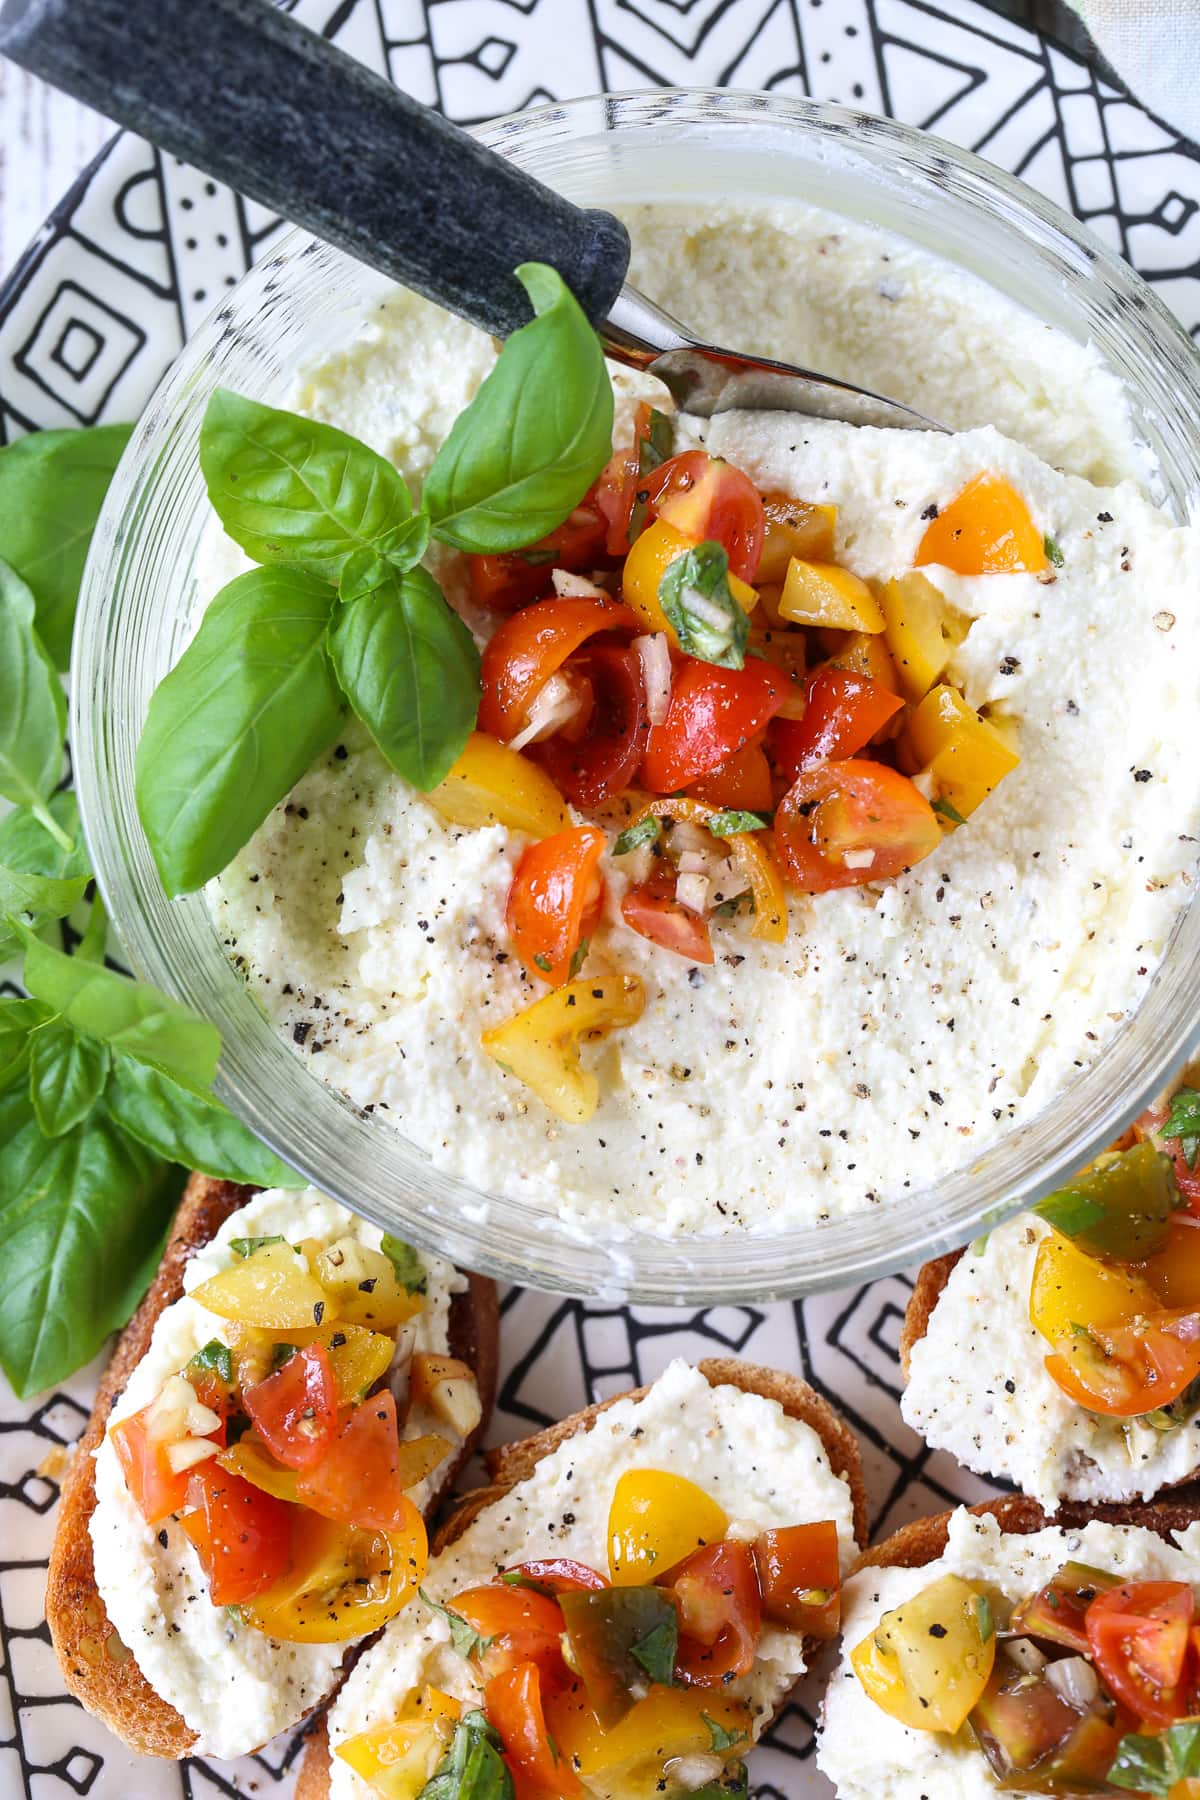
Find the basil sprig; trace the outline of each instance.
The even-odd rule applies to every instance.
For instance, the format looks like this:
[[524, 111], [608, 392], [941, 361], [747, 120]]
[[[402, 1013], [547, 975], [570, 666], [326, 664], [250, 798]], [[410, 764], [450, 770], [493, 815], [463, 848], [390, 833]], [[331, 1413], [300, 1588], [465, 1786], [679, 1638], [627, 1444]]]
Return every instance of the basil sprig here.
[[728, 577], [729, 562], [726, 550], [716, 541], [705, 541], [684, 551], [669, 564], [660, 578], [658, 596], [664, 614], [674, 629], [683, 653], [722, 667], [737, 669], [743, 668], [750, 621], [731, 593]]
[[515, 1790], [511, 1773], [503, 1757], [503, 1742], [483, 1713], [477, 1710], [465, 1714], [457, 1723], [447, 1751], [430, 1779], [420, 1790], [416, 1800], [513, 1800]]
[[0, 797], [27, 808], [63, 848], [69, 848], [71, 841], [56, 822], [47, 804], [57, 785], [63, 766], [65, 722], [65, 697], [56, 671], [35, 624], [36, 603], [28, 586], [8, 563], [0, 561]]
[[1200, 1721], [1192, 1719], [1171, 1725], [1164, 1732], [1154, 1735], [1128, 1734], [1120, 1740], [1115, 1758], [1106, 1779], [1112, 1785], [1156, 1796], [1167, 1796], [1178, 1782], [1200, 1777]]
[[262, 566], [230, 583], [212, 602], [192, 643], [154, 694], [136, 760], [137, 805], [164, 887], [171, 896], [194, 890], [222, 871], [340, 730], [348, 707], [362, 722], [388, 764], [423, 792], [439, 784], [461, 752], [476, 721], [480, 691], [479, 652], [469, 631], [420, 562], [432, 535], [462, 550], [490, 553], [530, 545], [562, 522], [582, 497], [611, 453], [612, 393], [598, 340], [555, 270], [531, 263], [517, 271], [537, 316], [509, 339], [471, 404], [458, 418], [428, 474], [419, 510], [400, 471], [368, 446], [325, 424], [220, 389], [211, 397], [200, 434], [200, 460], [210, 499], [227, 532]]
[[1183, 1160], [1189, 1169], [1195, 1169], [1200, 1145], [1200, 1092], [1190, 1087], [1181, 1087], [1172, 1095], [1168, 1114], [1162, 1126], [1162, 1135], [1166, 1140], [1178, 1139]]

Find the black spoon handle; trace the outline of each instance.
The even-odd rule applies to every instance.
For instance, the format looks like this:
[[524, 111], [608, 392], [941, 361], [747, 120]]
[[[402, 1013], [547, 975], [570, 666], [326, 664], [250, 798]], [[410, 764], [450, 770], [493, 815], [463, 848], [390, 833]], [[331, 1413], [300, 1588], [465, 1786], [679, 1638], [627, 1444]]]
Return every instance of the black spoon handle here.
[[630, 256], [625, 228], [607, 211], [580, 209], [263, 0], [7, 0], [0, 15], [0, 50], [22, 66], [218, 179], [491, 332], [505, 336], [530, 317], [530, 307], [512, 272], [523, 261], [539, 260], [557, 267], [594, 324], [606, 317], [622, 285]]

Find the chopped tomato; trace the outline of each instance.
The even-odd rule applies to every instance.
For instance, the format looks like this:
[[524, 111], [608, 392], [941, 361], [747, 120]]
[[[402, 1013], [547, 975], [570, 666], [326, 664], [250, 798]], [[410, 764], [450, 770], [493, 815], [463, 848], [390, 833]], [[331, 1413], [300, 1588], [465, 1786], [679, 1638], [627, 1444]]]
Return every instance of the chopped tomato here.
[[291, 1510], [288, 1505], [210, 1460], [192, 1470], [188, 1484], [188, 1504], [194, 1509], [183, 1516], [180, 1523], [197, 1550], [210, 1586], [210, 1598], [213, 1606], [237, 1605], [266, 1590], [282, 1575], [289, 1565]]
[[788, 685], [777, 669], [758, 659], [748, 660], [743, 670], [728, 669], [688, 658], [677, 668], [667, 719], [650, 730], [642, 767], [642, 781], [654, 793], [673, 793], [718, 768], [762, 731], [781, 703]]
[[1189, 1659], [1190, 1631], [1195, 1602], [1190, 1585], [1181, 1582], [1157, 1581], [1122, 1584], [1097, 1596], [1088, 1607], [1085, 1624], [1090, 1651], [1099, 1672], [1112, 1695], [1140, 1719], [1157, 1728], [1164, 1728], [1189, 1711], [1189, 1688], [1185, 1680]]
[[1160, 1144], [1173, 1159], [1177, 1185], [1191, 1213], [1200, 1214], [1200, 1156], [1196, 1157], [1194, 1165], [1189, 1165], [1180, 1138], [1163, 1138], [1162, 1129], [1169, 1112], [1168, 1106], [1160, 1104], [1151, 1107], [1136, 1120], [1133, 1129], [1137, 1137], [1142, 1140], [1150, 1139]]
[[554, 567], [582, 573], [602, 562], [605, 552], [606, 521], [592, 495], [588, 495], [561, 526], [535, 544], [521, 551], [501, 554], [472, 554], [468, 559], [470, 590], [476, 603], [498, 610], [509, 610], [520, 606], [549, 591]]
[[586, 646], [563, 673], [580, 676], [590, 687], [592, 704], [581, 733], [560, 732], [536, 746], [536, 755], [558, 788], [579, 806], [596, 807], [631, 784], [644, 751], [648, 729], [641, 663], [636, 650], [602, 642]]
[[764, 1616], [793, 1630], [823, 1638], [837, 1636], [839, 1621], [840, 1558], [836, 1526], [831, 1520], [762, 1532], [752, 1546]]
[[720, 1686], [752, 1669], [761, 1628], [761, 1599], [753, 1552], [748, 1544], [728, 1540], [699, 1548], [670, 1570], [657, 1584], [669, 1588], [679, 1613], [679, 1641], [676, 1662], [677, 1677], [687, 1686]]
[[665, 460], [645, 481], [649, 514], [660, 517], [694, 542], [716, 541], [726, 549], [732, 574], [751, 583], [759, 566], [765, 532], [765, 516], [762, 498], [749, 477], [725, 461], [693, 449]]
[[532, 1589], [501, 1585], [489, 1585], [466, 1590], [449, 1601], [450, 1609], [462, 1617], [488, 1644], [479, 1656], [488, 1675], [493, 1677], [527, 1660], [537, 1665], [547, 1690], [566, 1683], [567, 1673], [562, 1654], [563, 1615], [556, 1600]]
[[1119, 1417], [1136, 1416], [1170, 1404], [1200, 1373], [1200, 1312], [1189, 1310], [1153, 1312], [1121, 1324], [1090, 1324], [1086, 1336], [1078, 1332], [1072, 1339], [1070, 1355], [1057, 1352], [1046, 1358], [1046, 1369], [1063, 1391], [1089, 1410]]
[[506, 924], [513, 947], [528, 972], [536, 973], [553, 986], [559, 986], [576, 974], [576, 957], [599, 917], [605, 890], [597, 869], [607, 841], [604, 832], [593, 826], [572, 827], [529, 846], [518, 861], [507, 899]]
[[606, 1577], [586, 1564], [570, 1558], [534, 1559], [505, 1570], [505, 1576], [512, 1579], [508, 1585], [528, 1585], [552, 1595], [572, 1591], [600, 1591], [611, 1585]]
[[774, 799], [770, 766], [760, 740], [752, 740], [709, 773], [693, 784], [689, 791], [698, 798], [719, 809], [768, 811], [772, 808]]
[[245, 1390], [242, 1403], [263, 1441], [277, 1461], [292, 1469], [309, 1469], [319, 1462], [337, 1429], [337, 1389], [329, 1356], [322, 1344], [312, 1344], [292, 1355], [275, 1373]]
[[429, 1555], [424, 1521], [414, 1508], [405, 1529], [397, 1533], [361, 1529], [336, 1523], [306, 1509], [293, 1508], [291, 1565], [271, 1586], [246, 1605], [248, 1621], [269, 1636], [290, 1642], [331, 1643], [361, 1638], [378, 1629], [410, 1602], [425, 1574]]
[[153, 1434], [148, 1424], [152, 1403], [122, 1421], [112, 1429], [110, 1436], [130, 1493], [147, 1523], [153, 1525], [181, 1510], [186, 1503], [189, 1471], [173, 1472], [168, 1461], [166, 1444]]
[[645, 478], [662, 460], [673, 435], [669, 419], [655, 412], [647, 402], [640, 402], [635, 415], [634, 442], [629, 448], [615, 453], [599, 478], [595, 492], [596, 504], [607, 525], [606, 549], [611, 557], [623, 558], [648, 517], [647, 507], [648, 491]]
[[551, 1745], [543, 1710], [540, 1667], [533, 1661], [521, 1661], [491, 1677], [484, 1690], [484, 1708], [488, 1721], [500, 1736], [509, 1764], [529, 1781], [538, 1796], [550, 1800], [565, 1800], [584, 1791], [569, 1762]]
[[395, 1398], [386, 1387], [352, 1410], [317, 1465], [298, 1472], [297, 1499], [328, 1519], [370, 1530], [397, 1532], [409, 1530], [417, 1511], [406, 1495]]
[[895, 876], [938, 848], [942, 833], [935, 813], [911, 781], [890, 767], [863, 759], [818, 764], [802, 773], [780, 803], [775, 820], [775, 841], [785, 871], [801, 892], [816, 893]]
[[507, 743], [528, 725], [530, 709], [542, 688], [587, 638], [600, 631], [637, 630], [640, 624], [635, 615], [616, 601], [596, 596], [570, 599], [547, 598], [524, 607], [501, 625], [484, 649], [481, 665], [482, 691], [478, 716], [479, 730]]
[[779, 767], [792, 782], [803, 770], [819, 762], [845, 760], [864, 747], [904, 704], [900, 697], [863, 675], [827, 666], [816, 670], [808, 680], [805, 715], [799, 720], [774, 720], [770, 728], [771, 750]]
[[647, 881], [630, 887], [622, 898], [621, 909], [623, 920], [631, 929], [653, 942], [695, 963], [712, 965], [714, 958], [708, 927], [703, 916], [680, 903], [674, 896], [675, 875], [669, 864], [658, 871]]
[[1049, 567], [1044, 538], [1033, 522], [1026, 503], [1004, 476], [988, 471], [973, 479], [928, 525], [915, 556], [916, 567], [939, 564], [965, 576], [1004, 572], [1039, 572]]

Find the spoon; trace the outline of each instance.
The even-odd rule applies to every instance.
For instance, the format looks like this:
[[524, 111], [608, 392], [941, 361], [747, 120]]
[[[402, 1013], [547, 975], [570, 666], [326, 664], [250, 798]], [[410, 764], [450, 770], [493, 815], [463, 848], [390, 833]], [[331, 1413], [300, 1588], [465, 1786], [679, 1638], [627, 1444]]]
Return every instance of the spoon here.
[[705, 416], [734, 408], [787, 410], [859, 424], [940, 430], [910, 408], [823, 374], [707, 345], [625, 281], [630, 258], [629, 234], [612, 213], [577, 206], [436, 113], [421, 105], [265, 0], [7, 0], [0, 12], [0, 53], [194, 166], [489, 332], [504, 338], [528, 320], [530, 307], [512, 271], [526, 260], [552, 264], [573, 291], [612, 358], [662, 379], [681, 410]]

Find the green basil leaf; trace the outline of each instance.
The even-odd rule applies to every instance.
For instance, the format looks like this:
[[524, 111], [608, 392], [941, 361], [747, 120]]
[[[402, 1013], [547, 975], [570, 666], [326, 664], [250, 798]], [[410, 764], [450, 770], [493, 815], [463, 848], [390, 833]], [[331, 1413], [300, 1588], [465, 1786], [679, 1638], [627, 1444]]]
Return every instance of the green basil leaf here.
[[31, 1042], [31, 1098], [40, 1128], [48, 1138], [57, 1138], [87, 1118], [104, 1088], [108, 1074], [110, 1055], [107, 1045], [81, 1035], [61, 1023], [52, 1022], [36, 1033]]
[[0, 450], [0, 556], [18, 572], [37, 597], [37, 629], [57, 669], [68, 667], [77, 596], [91, 536], [110, 480], [133, 428], [128, 425], [110, 425], [86, 429], [46, 431], [29, 435]]
[[104, 1100], [108, 1113], [125, 1131], [163, 1158], [214, 1177], [265, 1188], [304, 1188], [308, 1183], [265, 1146], [214, 1097], [197, 1095], [157, 1070], [120, 1053], [116, 1056]]
[[943, 798], [935, 798], [931, 804], [931, 810], [956, 825], [966, 825], [966, 819], [951, 802]]
[[20, 1397], [57, 1385], [96, 1354], [109, 1332], [126, 1322], [157, 1266], [170, 1213], [180, 1191], [180, 1176], [123, 1135], [100, 1111], [64, 1135], [49, 1140], [41, 1131], [27, 1092], [0, 1094], [0, 1257], [5, 1273], [5, 1304], [0, 1310], [0, 1365]]
[[366, 547], [385, 554], [393, 540], [402, 559], [412, 538], [403, 531], [413, 511], [408, 487], [396, 467], [365, 444], [328, 424], [267, 406], [225, 389], [217, 389], [209, 400], [200, 434], [200, 464], [212, 503], [227, 533], [258, 563], [291, 565], [327, 582], [336, 584], [348, 557]]
[[104, 966], [67, 955], [39, 941], [26, 928], [18, 927], [25, 946], [24, 981], [30, 994], [58, 1014], [66, 1025], [152, 1066], [197, 1092], [206, 1093], [214, 1079], [221, 1041], [216, 1028], [152, 986], [131, 979]]
[[668, 564], [659, 581], [659, 601], [684, 653], [724, 668], [743, 668], [749, 632], [749, 619], [732, 595], [728, 581], [728, 554], [716, 541], [707, 541], [689, 548]]
[[231, 1348], [219, 1339], [213, 1338], [190, 1358], [186, 1368], [201, 1373], [212, 1372], [227, 1385], [233, 1383], [233, 1362]]
[[394, 535], [387, 556], [371, 547], [353, 552], [345, 561], [338, 583], [338, 595], [341, 600], [349, 601], [382, 585], [390, 575], [405, 571], [419, 563], [428, 547], [431, 529], [428, 514], [415, 513]]
[[537, 316], [509, 338], [471, 404], [458, 417], [433, 464], [423, 490], [423, 503], [433, 521], [434, 536], [467, 552], [505, 552], [532, 545], [565, 520], [612, 455], [613, 396], [600, 345], [583, 312], [557, 273], [546, 265], [529, 262], [516, 270]]
[[769, 816], [750, 811], [733, 809], [714, 812], [707, 822], [706, 828], [714, 837], [726, 837], [767, 828], [771, 822]]
[[730, 1731], [704, 1712], [700, 1716], [709, 1733], [711, 1751], [715, 1754], [731, 1749], [746, 1740], [746, 1733], [740, 1730]]
[[341, 689], [387, 762], [417, 788], [427, 791], [441, 781], [460, 754], [475, 724], [480, 694], [480, 657], [469, 629], [448, 605], [432, 575], [419, 566], [403, 574], [390, 572], [379, 585], [340, 607], [329, 638], [330, 653]]
[[658, 816], [649, 815], [625, 828], [619, 835], [613, 845], [611, 855], [622, 856], [646, 845], [656, 843], [662, 834], [662, 825]]
[[1050, 563], [1056, 568], [1062, 568], [1064, 564], [1064, 557], [1060, 547], [1054, 538], [1047, 533], [1044, 537], [1044, 552]]
[[[66, 848], [28, 807], [17, 808], [0, 821], [0, 965], [20, 952], [20, 939], [3, 924], [4, 913], [20, 913], [35, 931], [70, 911], [85, 889], [91, 870], [80, 830], [77, 802], [73, 791], [63, 790], [52, 795], [45, 808], [71, 848]], [[55, 885], [38, 891], [25, 884], [6, 884], [5, 876], [34, 877]], [[74, 889], [75, 899], [68, 897]]]
[[324, 639], [335, 598], [329, 586], [297, 570], [257, 569], [233, 580], [210, 603], [196, 637], [154, 693], [136, 755], [136, 789], [138, 810], [167, 893], [173, 895], [195, 890], [226, 867], [264, 819], [334, 739], [344, 710]]
[[1195, 1169], [1200, 1143], [1200, 1092], [1190, 1087], [1181, 1087], [1172, 1095], [1168, 1113], [1161, 1129], [1163, 1139], [1178, 1139], [1184, 1161], [1189, 1169]]
[[462, 1615], [433, 1600], [423, 1588], [418, 1588], [419, 1595], [429, 1608], [444, 1618], [449, 1625], [452, 1646], [456, 1653], [465, 1658], [477, 1652], [481, 1656], [491, 1644], [492, 1639], [481, 1635]]
[[403, 1241], [388, 1234], [384, 1234], [381, 1241], [381, 1249], [391, 1262], [399, 1282], [410, 1293], [425, 1293], [427, 1286], [427, 1271], [417, 1251]]
[[1110, 1784], [1158, 1796], [1166, 1796], [1177, 1783], [1200, 1776], [1200, 1721], [1192, 1719], [1171, 1725], [1162, 1734], [1150, 1735], [1128, 1734], [1121, 1739], [1107, 1778]]
[[265, 1247], [287, 1241], [280, 1233], [236, 1238], [229, 1240], [229, 1247], [237, 1255], [243, 1258], [249, 1258]]
[[740, 1762], [730, 1766], [720, 1777], [691, 1792], [688, 1800], [749, 1800], [748, 1772], [745, 1764]]
[[513, 1800], [514, 1788], [512, 1776], [502, 1756], [503, 1742], [481, 1711], [473, 1711], [463, 1716], [456, 1725], [449, 1746], [433, 1775], [420, 1790], [416, 1800]]
[[0, 1000], [0, 1089], [7, 1088], [25, 1071], [33, 1034], [54, 1017], [53, 1010], [34, 999], [15, 998]]
[[673, 1684], [678, 1642], [678, 1620], [673, 1614], [653, 1628], [644, 1638], [630, 1646], [630, 1655], [645, 1671], [651, 1681], [668, 1686]]
[[[90, 879], [87, 875], [68, 880], [63, 880], [23, 873], [0, 864], [0, 916], [20, 915], [36, 930], [48, 922], [65, 917], [82, 898]], [[0, 930], [0, 957], [4, 954], [6, 944], [16, 944], [16, 938], [5, 930]]]
[[29, 588], [7, 563], [0, 562], [0, 796], [30, 809], [53, 837], [69, 847], [69, 841], [45, 806], [62, 773], [66, 715], [63, 688], [34, 626], [35, 604]]

